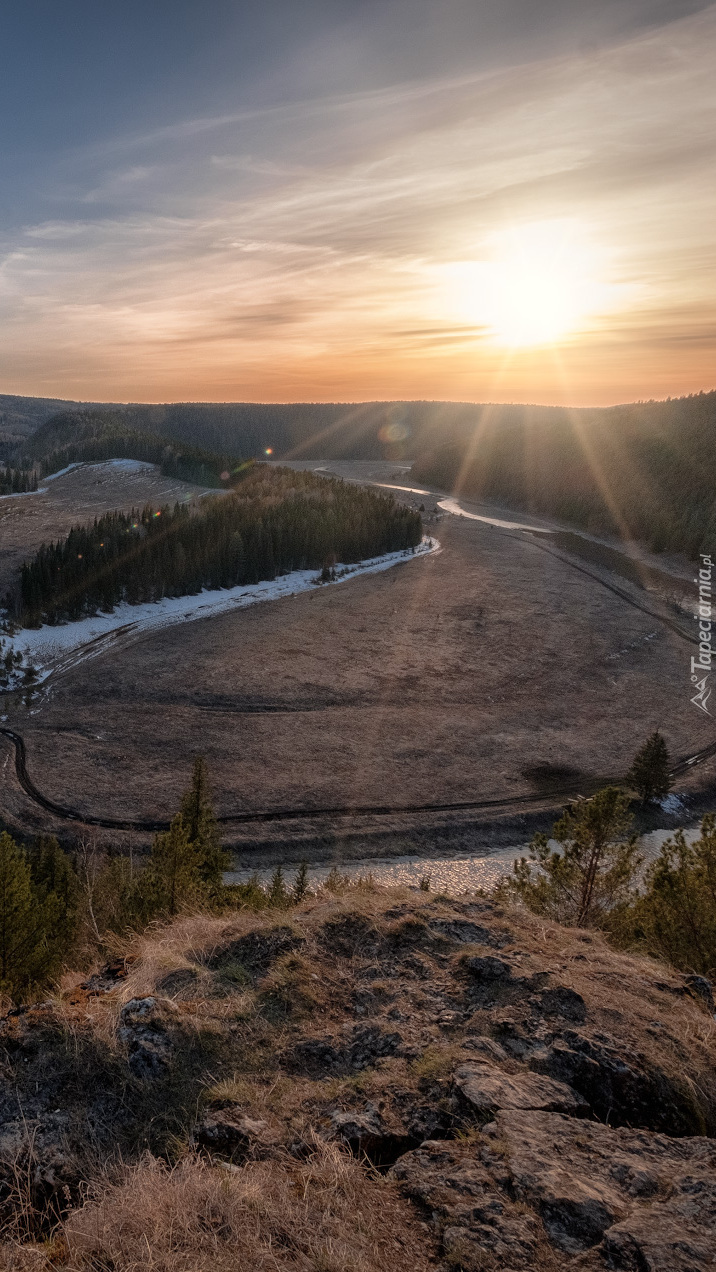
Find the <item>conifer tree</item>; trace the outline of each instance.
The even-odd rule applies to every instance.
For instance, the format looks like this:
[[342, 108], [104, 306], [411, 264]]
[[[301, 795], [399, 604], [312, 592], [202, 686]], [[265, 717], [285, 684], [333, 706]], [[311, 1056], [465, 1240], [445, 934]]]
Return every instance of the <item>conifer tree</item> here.
[[0, 990], [16, 1001], [47, 974], [50, 961], [46, 939], [44, 906], [39, 905], [33, 893], [30, 868], [25, 855], [8, 833], [0, 833]]
[[657, 729], [647, 740], [638, 752], [626, 777], [626, 781], [640, 796], [644, 805], [654, 800], [664, 798], [668, 793], [672, 785], [669, 769], [670, 757], [664, 738]]
[[222, 886], [224, 870], [230, 866], [230, 855], [222, 849], [209, 791], [207, 766], [203, 757], [197, 756], [194, 762], [192, 781], [181, 802], [180, 815], [189, 843], [195, 851], [199, 877], [201, 881], [212, 894], [219, 892]]
[[200, 861], [195, 845], [191, 843], [181, 814], [177, 814], [172, 820], [169, 830], [156, 836], [152, 847], [151, 858], [138, 884], [137, 907], [139, 916], [146, 921], [161, 914], [176, 915], [184, 905], [198, 898], [203, 891], [200, 873]]
[[[514, 863], [514, 878], [507, 883], [506, 891], [524, 902], [529, 909], [564, 923], [588, 926], [601, 923], [616, 906], [629, 900], [635, 876], [641, 860], [637, 850], [637, 836], [629, 833], [631, 826], [628, 796], [614, 786], [600, 791], [593, 798], [569, 806], [548, 835], [537, 834], [530, 845], [530, 858], [523, 857]], [[557, 841], [559, 849], [553, 850], [549, 841]]]
[[306, 862], [302, 862], [300, 866], [293, 884], [292, 893], [291, 897], [293, 904], [298, 904], [310, 895], [310, 890], [308, 878], [308, 866]]
[[57, 960], [62, 959], [71, 946], [77, 933], [80, 889], [79, 881], [68, 856], [60, 847], [56, 838], [52, 836], [41, 836], [29, 855], [31, 876], [38, 905], [45, 909], [45, 924], [48, 946]]
[[269, 905], [278, 908], [287, 908], [290, 897], [285, 883], [282, 866], [278, 865], [275, 870], [272, 876], [267, 895]]

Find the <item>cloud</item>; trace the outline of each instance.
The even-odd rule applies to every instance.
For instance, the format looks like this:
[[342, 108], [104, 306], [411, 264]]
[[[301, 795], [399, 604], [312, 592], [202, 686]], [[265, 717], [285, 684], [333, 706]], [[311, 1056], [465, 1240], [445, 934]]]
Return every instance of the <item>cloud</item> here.
[[[5, 336], [0, 371], [16, 385], [48, 384], [77, 395], [141, 398], [206, 396], [213, 382], [231, 397], [283, 395], [317, 377], [311, 396], [375, 396], [376, 386], [394, 385], [398, 397], [445, 395], [446, 381], [481, 397], [492, 384], [500, 357], [489, 349], [484, 322], [461, 323], [440, 292], [441, 269], [454, 262], [484, 260], [496, 229], [516, 223], [564, 216], [580, 223], [601, 247], [613, 288], [632, 288], [633, 306], [598, 321], [563, 353], [573, 372], [575, 401], [603, 383], [606, 347], [638, 350], [631, 396], [650, 395], [654, 364], [670, 348], [674, 391], [705, 367], [706, 339], [712, 328], [716, 256], [713, 227], [716, 5], [694, 16], [606, 48], [484, 72], [188, 121], [67, 158], [58, 178], [56, 199], [68, 212], [6, 238], [2, 310]], [[514, 360], [504, 393], [513, 399], [528, 372], [549, 387], [555, 379], [526, 355]]]

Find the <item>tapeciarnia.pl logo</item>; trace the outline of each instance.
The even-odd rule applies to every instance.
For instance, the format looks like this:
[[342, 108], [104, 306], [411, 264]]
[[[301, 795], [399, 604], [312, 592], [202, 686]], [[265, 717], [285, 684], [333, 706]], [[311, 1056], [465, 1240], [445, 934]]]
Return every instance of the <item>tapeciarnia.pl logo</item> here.
[[711, 689], [708, 684], [709, 677], [712, 667], [714, 654], [712, 646], [712, 560], [709, 555], [701, 554], [701, 567], [696, 581], [698, 588], [698, 605], [695, 617], [699, 625], [699, 658], [691, 657], [691, 681], [697, 692], [691, 699], [692, 703], [707, 714], [711, 714], [707, 705], [711, 695]]

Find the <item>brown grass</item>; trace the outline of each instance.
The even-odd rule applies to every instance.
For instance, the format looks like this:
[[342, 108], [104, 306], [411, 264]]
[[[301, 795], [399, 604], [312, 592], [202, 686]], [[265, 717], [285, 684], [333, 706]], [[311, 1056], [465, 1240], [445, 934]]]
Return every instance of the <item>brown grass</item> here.
[[416, 1272], [429, 1268], [431, 1260], [410, 1228], [408, 1208], [390, 1182], [368, 1178], [358, 1164], [333, 1146], [319, 1145], [307, 1162], [253, 1163], [232, 1172], [189, 1157], [171, 1170], [148, 1156], [116, 1182], [95, 1188], [84, 1206], [69, 1217], [64, 1227], [67, 1272], [107, 1269], [119, 1272], [276, 1272], [393, 1272], [396, 1259]]

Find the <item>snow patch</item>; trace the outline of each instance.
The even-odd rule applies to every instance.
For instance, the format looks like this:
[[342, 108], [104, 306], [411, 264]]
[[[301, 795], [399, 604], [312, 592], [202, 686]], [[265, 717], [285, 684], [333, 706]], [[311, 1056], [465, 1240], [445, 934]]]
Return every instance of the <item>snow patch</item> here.
[[[256, 584], [202, 592], [194, 596], [166, 597], [159, 601], [133, 605], [124, 602], [116, 606], [112, 613], [103, 613], [59, 626], [46, 625], [38, 629], [24, 629], [4, 639], [5, 647], [22, 654], [25, 666], [31, 665], [37, 673], [34, 683], [39, 684], [58, 668], [65, 670], [101, 653], [117, 640], [187, 621], [209, 617], [262, 602], [297, 595], [317, 587], [319, 577], [314, 569], [296, 572]], [[319, 586], [332, 586], [362, 574], [377, 573], [417, 557], [436, 553], [441, 550], [439, 541], [425, 536], [414, 552], [403, 550], [348, 566], [336, 565], [337, 579]]]
[[684, 799], [675, 794], [671, 793], [659, 801], [660, 806], [663, 811], [667, 813], [677, 815], [683, 812], [685, 804]]
[[47, 476], [43, 479], [46, 482], [52, 481], [67, 474], [72, 471], [83, 466], [82, 462], [74, 462], [64, 468], [53, 473]]

